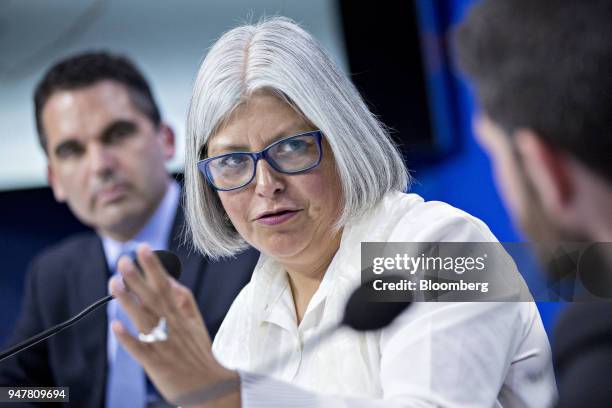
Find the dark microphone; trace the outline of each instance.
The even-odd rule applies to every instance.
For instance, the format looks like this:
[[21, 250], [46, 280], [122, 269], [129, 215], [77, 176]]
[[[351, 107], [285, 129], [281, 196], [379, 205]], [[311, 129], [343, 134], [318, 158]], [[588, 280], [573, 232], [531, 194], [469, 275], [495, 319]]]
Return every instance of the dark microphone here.
[[[359, 286], [350, 296], [345, 307], [344, 315], [340, 326], [346, 326], [358, 331], [371, 331], [381, 329], [387, 326], [412, 303], [410, 302], [372, 301], [371, 299], [373, 287], [373, 279]], [[379, 277], [375, 279], [384, 282], [395, 282], [397, 277], [391, 276]]]
[[[13, 346], [6, 350], [0, 353], [0, 362], [7, 358], [12, 356], [48, 338], [73, 325], [98, 308], [113, 299], [112, 294], [100, 299], [73, 317], [68, 320], [50, 328]], [[172, 251], [160, 250], [152, 251], [158, 258], [168, 273], [176, 279], [180, 278], [181, 270], [181, 264], [180, 260]], [[142, 271], [134, 254], [130, 255], [138, 269]]]
[[[412, 304], [408, 301], [402, 302], [378, 301], [372, 300], [373, 280], [363, 283], [353, 292], [346, 303], [343, 318], [339, 324], [328, 327], [318, 334], [305, 341], [301, 347], [307, 352], [312, 349], [310, 345], [316, 342], [321, 342], [328, 339], [339, 329], [345, 326], [359, 332], [378, 330], [387, 326]], [[232, 379], [218, 382], [179, 398], [172, 402], [180, 406], [188, 406], [194, 404], [203, 403], [222, 396], [240, 388], [240, 381]], [[256, 371], [265, 373], [278, 364], [284, 364], [292, 357], [292, 349], [279, 356], [270, 360], [264, 366]], [[384, 282], [396, 282], [398, 278], [392, 275], [379, 277], [375, 279]]]

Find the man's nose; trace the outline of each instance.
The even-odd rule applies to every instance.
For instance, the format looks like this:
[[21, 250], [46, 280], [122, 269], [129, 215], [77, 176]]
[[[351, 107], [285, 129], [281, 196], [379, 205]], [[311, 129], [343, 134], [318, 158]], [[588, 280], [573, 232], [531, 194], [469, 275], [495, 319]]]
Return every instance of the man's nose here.
[[256, 167], [256, 174], [255, 179], [256, 185], [255, 190], [257, 194], [267, 197], [271, 197], [285, 189], [285, 175], [282, 174], [273, 169], [265, 160], [259, 160]]
[[107, 147], [103, 145], [97, 144], [93, 144], [88, 147], [88, 156], [89, 166], [93, 173], [100, 175], [106, 175], [112, 172], [115, 165], [115, 158], [113, 152]]

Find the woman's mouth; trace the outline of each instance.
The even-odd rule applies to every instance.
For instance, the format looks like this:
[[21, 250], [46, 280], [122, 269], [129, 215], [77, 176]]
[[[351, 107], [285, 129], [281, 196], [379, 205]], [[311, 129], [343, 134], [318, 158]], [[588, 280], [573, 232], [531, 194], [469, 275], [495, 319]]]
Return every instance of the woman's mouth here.
[[270, 226], [275, 225], [281, 224], [289, 220], [295, 216], [300, 210], [283, 210], [281, 211], [264, 215], [256, 219], [257, 222], [261, 224]]

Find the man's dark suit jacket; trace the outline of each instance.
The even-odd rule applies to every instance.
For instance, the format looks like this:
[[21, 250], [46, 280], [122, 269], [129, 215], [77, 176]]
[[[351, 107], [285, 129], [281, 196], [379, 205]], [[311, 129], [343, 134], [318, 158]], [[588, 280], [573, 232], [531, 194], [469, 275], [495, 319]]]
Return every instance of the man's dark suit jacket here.
[[[107, 295], [107, 283], [110, 275], [100, 238], [93, 233], [86, 233], [72, 237], [45, 251], [34, 260], [27, 275], [25, 293], [21, 313], [14, 332], [6, 346], [11, 345], [70, 318], [97, 300]], [[108, 323], [106, 307], [101, 307], [83, 320], [51, 338], [0, 363], [0, 386], [70, 386], [70, 407], [104, 407], [107, 374], [107, 337]], [[179, 256], [182, 263], [181, 282], [192, 290], [205, 319], [211, 338], [215, 335], [229, 307], [243, 286], [249, 281], [259, 255], [257, 251], [250, 249], [235, 258], [214, 263], [180, 245], [180, 235], [185, 220], [182, 211], [179, 207], [168, 247]]]
[[558, 407], [582, 407], [595, 408], [612, 407], [612, 302], [605, 302], [576, 303], [569, 306], [563, 313], [555, 329], [554, 344], [554, 358], [559, 394], [559, 400]]

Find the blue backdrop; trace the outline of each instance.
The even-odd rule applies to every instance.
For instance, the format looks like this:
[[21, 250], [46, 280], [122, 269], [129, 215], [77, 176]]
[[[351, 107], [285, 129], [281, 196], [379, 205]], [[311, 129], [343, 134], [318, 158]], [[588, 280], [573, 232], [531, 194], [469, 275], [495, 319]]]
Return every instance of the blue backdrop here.
[[[474, 99], [468, 82], [451, 68], [451, 85], [456, 101], [458, 111], [455, 136], [459, 139], [457, 150], [444, 161], [434, 166], [418, 169], [414, 173], [416, 181], [411, 190], [421, 195], [427, 200], [437, 200], [449, 203], [483, 220], [501, 242], [518, 242], [526, 240], [514, 226], [500, 198], [495, 186], [489, 160], [474, 138], [471, 123], [475, 108]], [[441, 9], [448, 13], [446, 17], [452, 26], [461, 20], [469, 7], [478, 0], [445, 0]], [[556, 302], [539, 302], [538, 306], [546, 329], [550, 335], [556, 317], [564, 304]]]

